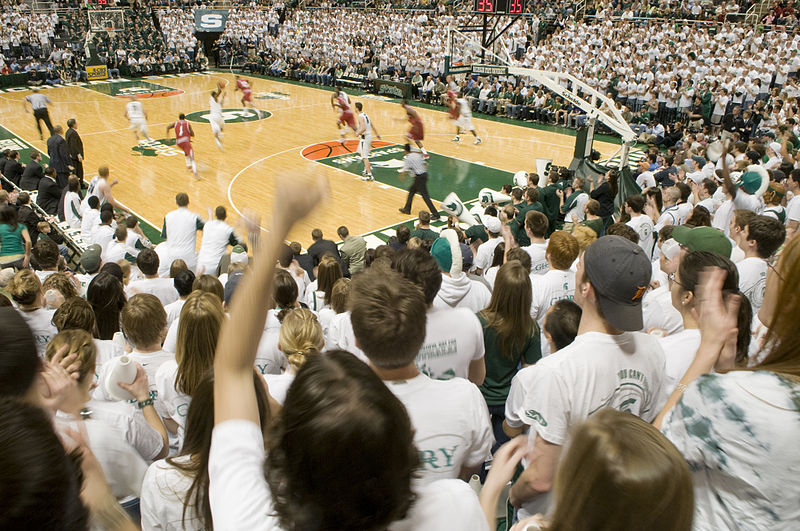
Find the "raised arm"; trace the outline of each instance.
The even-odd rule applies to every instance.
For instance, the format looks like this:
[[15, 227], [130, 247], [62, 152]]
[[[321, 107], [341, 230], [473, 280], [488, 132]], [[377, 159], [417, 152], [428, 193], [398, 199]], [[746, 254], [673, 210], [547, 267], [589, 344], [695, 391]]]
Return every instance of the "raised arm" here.
[[278, 255], [290, 230], [295, 223], [307, 215], [328, 194], [327, 181], [317, 176], [285, 176], [277, 185], [278, 192], [273, 207], [273, 219], [270, 233], [258, 251], [252, 270], [245, 275], [232, 300], [230, 317], [222, 326], [215, 357], [214, 408], [215, 424], [234, 419], [243, 419], [258, 423], [259, 419], [252, 374], [258, 346], [267, 316], [268, 306], [265, 301], [270, 297]]

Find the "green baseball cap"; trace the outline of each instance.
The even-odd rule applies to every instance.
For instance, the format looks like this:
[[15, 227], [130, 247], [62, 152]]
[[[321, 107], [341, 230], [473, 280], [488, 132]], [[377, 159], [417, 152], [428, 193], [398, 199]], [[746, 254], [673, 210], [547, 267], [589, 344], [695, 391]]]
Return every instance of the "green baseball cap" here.
[[719, 229], [705, 226], [690, 228], [683, 226], [675, 226], [671, 237], [680, 244], [686, 247], [691, 251], [706, 251], [718, 254], [729, 259], [732, 251], [732, 243]]

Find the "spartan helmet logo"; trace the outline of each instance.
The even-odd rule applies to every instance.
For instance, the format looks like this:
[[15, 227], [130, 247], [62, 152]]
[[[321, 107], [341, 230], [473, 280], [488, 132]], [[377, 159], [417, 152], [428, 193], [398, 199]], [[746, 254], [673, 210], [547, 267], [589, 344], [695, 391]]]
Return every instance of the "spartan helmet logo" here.
[[458, 202], [452, 201], [454, 202], [446, 203], [443, 205], [445, 209], [451, 211], [454, 215], [458, 216], [462, 213], [463, 209], [462, 210], [462, 205]]

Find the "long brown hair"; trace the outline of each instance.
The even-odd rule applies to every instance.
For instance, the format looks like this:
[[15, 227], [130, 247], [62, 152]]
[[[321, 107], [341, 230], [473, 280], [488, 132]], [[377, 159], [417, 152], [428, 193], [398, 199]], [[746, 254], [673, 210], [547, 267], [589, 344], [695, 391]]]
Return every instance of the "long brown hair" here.
[[511, 261], [501, 266], [496, 277], [494, 290], [488, 307], [479, 313], [486, 320], [487, 326], [495, 330], [498, 337], [500, 355], [510, 360], [516, 360], [524, 347], [526, 340], [530, 337], [539, 333], [536, 321], [531, 317], [530, 312], [532, 301], [532, 292], [530, 276], [519, 262]]
[[690, 470], [684, 458], [671, 442], [652, 425], [630, 414], [606, 408], [593, 415], [577, 429], [557, 471], [553, 488], [555, 509], [548, 531], [643, 529], [654, 531], [687, 531], [691, 530], [694, 508], [694, 496]]
[[194, 391], [206, 372], [213, 366], [215, 349], [224, 317], [221, 303], [218, 297], [214, 294], [202, 291], [195, 291], [190, 294], [181, 310], [178, 328], [175, 357], [178, 367], [175, 385], [177, 390], [189, 396], [193, 396]]
[[800, 245], [800, 237], [794, 237], [787, 243], [776, 266], [779, 276], [774, 281], [780, 281], [780, 285], [775, 289], [777, 293], [772, 316], [769, 323], [764, 345], [770, 351], [763, 361], [750, 369], [755, 370], [766, 370], [787, 375], [800, 381], [800, 335], [797, 323], [797, 316], [800, 312]]
[[330, 255], [323, 256], [318, 266], [317, 276], [318, 284], [318, 290], [325, 292], [325, 304], [330, 304], [333, 287], [337, 280], [343, 277], [341, 268], [337, 260]]
[[[209, 483], [208, 466], [212, 433], [214, 425], [213, 411], [214, 407], [213, 375], [209, 370], [197, 384], [187, 415], [184, 441], [180, 453], [176, 456], [167, 458], [166, 462], [179, 470], [192, 479], [191, 485], [182, 498], [183, 506], [182, 523], [185, 528], [186, 513], [191, 507], [203, 523], [200, 527], [208, 531], [214, 530], [208, 492]], [[254, 386], [262, 434], [266, 433], [271, 417], [267, 393], [262, 376], [253, 371]], [[177, 459], [187, 455], [187, 460]]]

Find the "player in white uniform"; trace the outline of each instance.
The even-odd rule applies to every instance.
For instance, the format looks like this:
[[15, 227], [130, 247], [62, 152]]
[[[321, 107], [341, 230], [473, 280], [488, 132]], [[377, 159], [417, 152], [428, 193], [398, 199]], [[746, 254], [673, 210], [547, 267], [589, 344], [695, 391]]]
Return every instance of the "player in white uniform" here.
[[355, 135], [359, 138], [359, 143], [358, 152], [362, 158], [364, 165], [364, 169], [362, 173], [362, 181], [370, 181], [374, 180], [371, 170], [369, 159], [372, 142], [372, 133], [374, 132], [378, 140], [382, 139], [367, 114], [362, 111], [363, 107], [360, 102], [356, 102], [355, 106], [358, 112], [357, 121], [358, 128]]
[[222, 114], [222, 107], [224, 86], [219, 86], [216, 91], [212, 91], [209, 100], [209, 105], [210, 109], [209, 116], [209, 120], [216, 143], [220, 150], [224, 151], [223, 146], [221, 142], [224, 130], [224, 118]]
[[132, 95], [129, 102], [127, 103], [125, 111], [125, 117], [130, 121], [130, 129], [132, 129], [138, 143], [139, 139], [139, 133], [148, 141], [152, 141], [148, 134], [146, 118], [146, 113], [141, 102], [138, 101], [135, 95]]
[[459, 142], [462, 131], [470, 131], [475, 138], [474, 144], [477, 145], [483, 141], [477, 135], [472, 120], [472, 116], [471, 105], [462, 92], [462, 94], [455, 101], [455, 105], [458, 106], [459, 115], [455, 122], [456, 124], [456, 135], [452, 140], [455, 142]]

